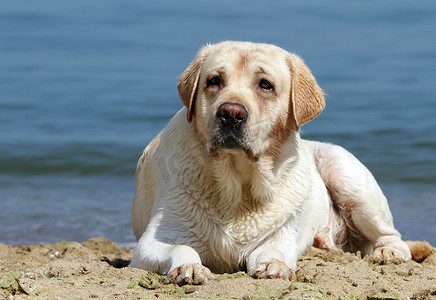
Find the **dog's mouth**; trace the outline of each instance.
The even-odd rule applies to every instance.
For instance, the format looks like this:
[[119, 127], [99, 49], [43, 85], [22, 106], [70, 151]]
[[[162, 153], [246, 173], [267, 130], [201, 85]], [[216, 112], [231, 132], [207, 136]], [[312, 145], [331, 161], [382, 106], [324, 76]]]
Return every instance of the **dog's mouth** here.
[[245, 148], [243, 144], [238, 140], [232, 137], [227, 137], [223, 142], [221, 146], [226, 149], [235, 149], [240, 148], [244, 149]]
[[222, 133], [214, 138], [209, 148], [209, 152], [215, 157], [220, 158], [221, 156], [220, 154], [232, 153], [233, 154], [240, 152], [245, 153], [251, 161], [258, 161], [259, 157], [253, 153], [253, 151], [249, 145], [245, 141], [242, 137], [238, 136], [233, 133], [223, 134]]
[[224, 149], [248, 149], [247, 145], [245, 141], [241, 130], [230, 130], [227, 128], [220, 128], [219, 132], [214, 141], [215, 148], [216, 147], [220, 147]]

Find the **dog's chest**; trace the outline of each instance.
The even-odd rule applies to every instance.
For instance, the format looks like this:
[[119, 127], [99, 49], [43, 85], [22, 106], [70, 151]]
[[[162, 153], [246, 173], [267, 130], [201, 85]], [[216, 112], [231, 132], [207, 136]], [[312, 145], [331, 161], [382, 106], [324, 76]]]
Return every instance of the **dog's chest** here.
[[264, 237], [277, 227], [277, 222], [281, 222], [286, 217], [279, 211], [271, 211], [262, 207], [250, 209], [240, 209], [239, 212], [232, 221], [227, 224], [226, 228], [226, 232], [229, 237], [239, 245], [244, 245], [255, 241]]
[[237, 212], [229, 219], [222, 217], [218, 217], [222, 212], [215, 211], [213, 224], [203, 224], [201, 228], [211, 228], [208, 234], [202, 235], [202, 246], [199, 252], [204, 262], [215, 271], [224, 272], [233, 272], [241, 269], [248, 255], [261, 244], [274, 237], [275, 233], [283, 229], [283, 225], [292, 215], [287, 208], [279, 208], [279, 203], [275, 203], [267, 207], [252, 207], [245, 205], [242, 207], [234, 208]]
[[[213, 227], [217, 230], [212, 235], [223, 241], [223, 245], [227, 245], [232, 248], [238, 248], [253, 244], [266, 238], [283, 226], [286, 221], [293, 217], [300, 208], [305, 193], [292, 187], [294, 183], [290, 180], [284, 180], [273, 185], [268, 188], [266, 184], [262, 184], [260, 180], [256, 181], [244, 182], [238, 178], [234, 178], [234, 180], [226, 180], [218, 185], [210, 184], [213, 188], [208, 190], [212, 193], [204, 193], [201, 195], [208, 195], [200, 205], [206, 205], [209, 217], [203, 220], [206, 222], [213, 222]], [[205, 224], [204, 227], [211, 228], [210, 224]], [[208, 243], [215, 243], [213, 237]], [[303, 186], [301, 183], [295, 186]]]
[[292, 215], [292, 205], [289, 205], [289, 200], [284, 197], [275, 197], [274, 201], [264, 202], [257, 199], [253, 199], [252, 195], [243, 193], [241, 198], [232, 200], [228, 205], [222, 205], [218, 207], [214, 207], [210, 212], [214, 215], [215, 225], [218, 230], [219, 239], [228, 241], [223, 244], [228, 245], [233, 248], [238, 248], [255, 243], [270, 235], [285, 223]]

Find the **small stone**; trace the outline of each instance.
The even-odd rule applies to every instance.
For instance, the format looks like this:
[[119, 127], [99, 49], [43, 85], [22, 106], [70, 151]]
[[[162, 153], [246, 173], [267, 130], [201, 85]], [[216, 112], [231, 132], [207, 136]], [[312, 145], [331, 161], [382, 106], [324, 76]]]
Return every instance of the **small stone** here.
[[190, 287], [189, 286], [186, 290], [185, 288], [185, 294], [189, 294], [193, 293], [198, 290], [198, 288], [194, 286]]
[[41, 292], [41, 288], [36, 285], [34, 280], [26, 278], [21, 278], [19, 279], [18, 280], [18, 284], [21, 290], [28, 295], [35, 295]]

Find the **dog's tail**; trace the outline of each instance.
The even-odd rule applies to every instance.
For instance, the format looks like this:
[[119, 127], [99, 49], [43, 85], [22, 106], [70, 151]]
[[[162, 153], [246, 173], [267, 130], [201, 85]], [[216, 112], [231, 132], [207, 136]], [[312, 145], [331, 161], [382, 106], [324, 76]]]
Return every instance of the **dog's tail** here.
[[423, 261], [434, 251], [432, 247], [428, 242], [424, 241], [425, 242], [415, 241], [407, 241], [407, 244], [410, 249], [412, 256], [412, 260], [413, 260], [417, 262], [421, 262]]

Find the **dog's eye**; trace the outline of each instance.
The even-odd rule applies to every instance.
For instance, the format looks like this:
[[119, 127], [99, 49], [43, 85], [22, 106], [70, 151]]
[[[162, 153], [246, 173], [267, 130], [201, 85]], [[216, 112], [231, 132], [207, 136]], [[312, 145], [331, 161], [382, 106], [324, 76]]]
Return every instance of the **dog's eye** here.
[[207, 87], [214, 86], [219, 86], [220, 84], [220, 78], [217, 76], [210, 78], [207, 82]]
[[274, 87], [273, 86], [268, 80], [262, 79], [259, 84], [259, 85], [262, 89], [270, 91], [274, 90]]

